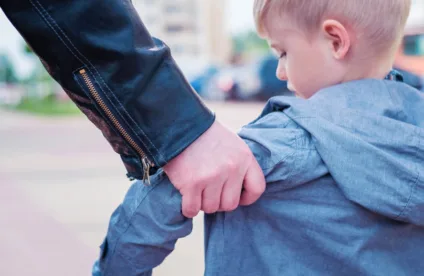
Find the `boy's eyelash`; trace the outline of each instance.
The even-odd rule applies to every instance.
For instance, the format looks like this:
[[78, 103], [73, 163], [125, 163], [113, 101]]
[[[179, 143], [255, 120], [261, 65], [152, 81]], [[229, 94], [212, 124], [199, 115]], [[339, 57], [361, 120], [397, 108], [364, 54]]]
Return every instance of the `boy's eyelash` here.
[[282, 58], [286, 56], [286, 52], [282, 52], [279, 58], [281, 59]]

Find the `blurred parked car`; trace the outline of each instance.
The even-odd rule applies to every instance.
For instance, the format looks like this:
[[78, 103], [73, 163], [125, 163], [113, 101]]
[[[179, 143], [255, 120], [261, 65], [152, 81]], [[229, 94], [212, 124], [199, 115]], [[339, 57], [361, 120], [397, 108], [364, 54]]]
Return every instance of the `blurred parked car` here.
[[224, 68], [219, 71], [215, 76], [211, 78], [207, 85], [203, 94], [205, 98], [215, 100], [242, 100], [246, 101], [253, 100], [260, 100], [265, 101], [274, 96], [281, 95], [294, 95], [287, 89], [287, 82], [278, 80], [276, 76], [276, 72], [278, 61], [274, 56], [269, 55], [262, 58], [256, 62], [250, 64]]
[[403, 77], [404, 83], [405, 83], [419, 90], [424, 91], [424, 78], [421, 77], [415, 74], [399, 68], [394, 68], [401, 73]]
[[12, 84], [8, 84], [0, 82], [0, 106], [3, 105], [14, 106], [18, 105], [21, 101], [24, 93], [24, 91], [23, 87], [18, 85]]
[[405, 35], [402, 42], [396, 57], [395, 64], [396, 69], [400, 71], [404, 76], [404, 82], [420, 90], [424, 91], [424, 19], [422, 15], [416, 14], [415, 18], [413, 16], [413, 10], [410, 18], [414, 19], [416, 20], [410, 21], [405, 30]]
[[194, 90], [201, 96], [203, 96], [204, 89], [206, 84], [210, 81], [210, 79], [214, 77], [218, 71], [218, 69], [214, 66], [210, 66], [200, 74], [196, 76], [190, 80], [190, 83]]

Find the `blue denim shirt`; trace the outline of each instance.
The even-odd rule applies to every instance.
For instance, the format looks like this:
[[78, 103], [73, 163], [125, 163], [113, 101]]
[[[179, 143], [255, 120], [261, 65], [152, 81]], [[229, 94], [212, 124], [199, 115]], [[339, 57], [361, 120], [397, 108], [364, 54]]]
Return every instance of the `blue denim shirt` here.
[[[272, 98], [259, 118], [241, 130], [240, 135], [253, 151], [266, 176], [267, 188], [260, 200], [251, 206], [239, 208], [232, 212], [205, 216], [205, 276], [241, 275], [245, 276], [316, 275], [423, 275], [424, 266], [424, 97], [416, 90], [402, 83], [385, 80], [368, 79], [346, 83], [322, 90], [308, 100], [283, 97]], [[100, 258], [93, 271], [93, 275], [151, 275], [151, 270], [162, 262], [174, 248], [176, 240], [191, 233], [192, 222], [181, 215], [181, 197], [163, 172], [153, 176], [151, 187], [138, 182], [131, 187], [123, 203], [112, 216]], [[174, 275], [184, 275], [183, 270]]]

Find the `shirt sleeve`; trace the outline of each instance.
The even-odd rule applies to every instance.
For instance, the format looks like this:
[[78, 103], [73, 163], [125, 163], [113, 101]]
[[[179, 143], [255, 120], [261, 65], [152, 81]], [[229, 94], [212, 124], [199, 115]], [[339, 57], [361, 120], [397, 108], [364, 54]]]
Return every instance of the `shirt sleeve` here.
[[168, 178], [162, 171], [151, 178], [151, 185], [147, 186], [141, 181], [136, 182], [129, 190], [123, 202], [112, 215], [106, 237], [101, 247], [101, 254], [93, 269], [93, 275], [123, 275], [130, 276], [134, 275], [143, 276], [151, 275], [152, 269], [160, 265], [169, 254], [174, 250], [177, 240], [188, 235], [192, 232], [192, 220], [184, 217], [181, 210], [182, 199], [180, 194], [170, 182]]

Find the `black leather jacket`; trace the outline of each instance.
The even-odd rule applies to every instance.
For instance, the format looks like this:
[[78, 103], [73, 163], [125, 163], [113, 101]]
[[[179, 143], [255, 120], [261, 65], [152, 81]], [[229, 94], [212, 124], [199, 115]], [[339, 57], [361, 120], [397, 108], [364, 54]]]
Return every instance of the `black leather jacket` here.
[[131, 2], [127, 0], [0, 0], [0, 5], [7, 16], [41, 60], [52, 77], [59, 82], [70, 97], [87, 116], [100, 130], [123, 160], [130, 178], [143, 179], [180, 153], [210, 127], [216, 117], [206, 108], [187, 82], [171, 56], [169, 48], [162, 41], [152, 38], [141, 21]]

